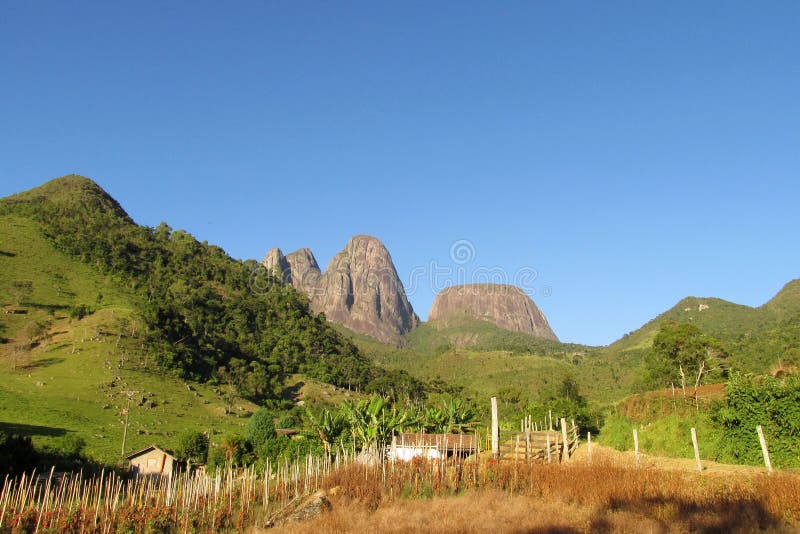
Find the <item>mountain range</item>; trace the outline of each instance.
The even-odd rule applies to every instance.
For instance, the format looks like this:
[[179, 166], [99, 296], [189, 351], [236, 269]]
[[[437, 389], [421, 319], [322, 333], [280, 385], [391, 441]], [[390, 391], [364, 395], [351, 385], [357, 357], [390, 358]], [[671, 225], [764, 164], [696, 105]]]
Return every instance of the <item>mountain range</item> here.
[[632, 392], [657, 330], [666, 320], [693, 324], [725, 346], [731, 368], [764, 373], [780, 360], [800, 363], [800, 280], [789, 282], [769, 302], [754, 308], [714, 298], [689, 297], [606, 348], [561, 343], [534, 302], [517, 287], [484, 285], [450, 287], [437, 296], [426, 322], [421, 322], [407, 298], [388, 250], [375, 236], [354, 236], [322, 272], [311, 250], [303, 249], [285, 255], [278, 249], [269, 250], [262, 262], [234, 260], [224, 252], [164, 223], [154, 228], [138, 226], [120, 204], [90, 179], [70, 175], [0, 201], [0, 326], [0, 430], [61, 428], [93, 440], [101, 454], [112, 458], [119, 446], [104, 440], [120, 426], [116, 416], [132, 394], [142, 407], [141, 424], [130, 445], [147, 445], [155, 434], [168, 443], [174, 439], [161, 425], [199, 424], [235, 428], [237, 407], [253, 407], [252, 401], [290, 407], [295, 384], [329, 384], [339, 389], [414, 394], [460, 388], [483, 396], [511, 386], [532, 397], [566, 377], [573, 377], [584, 394], [596, 402], [611, 402]]
[[[280, 279], [307, 295], [312, 311], [325, 314], [328, 320], [385, 343], [402, 345], [405, 335], [421, 324], [409, 301], [388, 250], [378, 238], [366, 235], [358, 235], [351, 238], [343, 250], [336, 254], [324, 272], [321, 271], [311, 250], [306, 247], [286, 255], [278, 248], [269, 249], [261, 264]], [[517, 287], [500, 284], [468, 284], [449, 287], [436, 296], [429, 314], [429, 322], [440, 327], [447, 327], [468, 318], [486, 321], [508, 331], [524, 333], [558, 342], [544, 315], [529, 296]]]

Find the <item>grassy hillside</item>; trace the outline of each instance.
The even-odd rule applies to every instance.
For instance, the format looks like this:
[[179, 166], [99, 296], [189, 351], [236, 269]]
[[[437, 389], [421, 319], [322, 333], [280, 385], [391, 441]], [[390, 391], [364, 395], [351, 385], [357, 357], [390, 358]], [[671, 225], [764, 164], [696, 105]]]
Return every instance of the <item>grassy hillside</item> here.
[[[88, 455], [107, 464], [119, 460], [123, 427], [121, 412], [132, 398], [126, 450], [134, 450], [154, 442], [167, 447], [174, 446], [180, 433], [188, 429], [211, 430], [214, 435], [239, 431], [254, 405], [223, 390], [164, 376], [153, 363], [150, 370], [134, 357], [137, 340], [136, 296], [96, 269], [55, 249], [43, 236], [34, 222], [18, 216], [0, 216], [0, 302], [4, 306], [0, 318], [6, 340], [0, 348], [0, 430], [33, 436], [37, 444], [58, 446], [69, 434], [86, 440]], [[33, 290], [19, 301], [13, 290], [14, 282], [29, 281]], [[94, 310], [83, 318], [70, 317], [70, 312], [82, 303]], [[41, 323], [32, 348], [27, 326]], [[227, 405], [234, 407], [229, 416], [225, 414]]]
[[638, 363], [638, 359], [607, 358], [601, 348], [572, 344], [564, 344], [505, 330], [485, 321], [467, 320], [460, 324], [439, 329], [436, 324], [424, 323], [405, 336], [405, 346], [397, 347], [380, 343], [368, 337], [354, 333], [342, 327], [336, 327], [350, 337], [363, 353], [385, 368], [404, 370], [419, 379], [436, 385], [440, 382], [463, 389], [466, 395], [480, 399], [495, 395], [502, 389], [512, 388], [520, 391], [525, 399], [534, 400], [550, 392], [567, 377], [572, 377], [577, 383], [582, 393], [595, 401], [603, 403], [619, 399], [630, 392], [631, 368]]
[[674, 307], [661, 314], [638, 329], [622, 338], [608, 347], [613, 351], [621, 351], [642, 348], [649, 348], [656, 333], [662, 323], [669, 321], [694, 324], [705, 332], [721, 339], [732, 339], [741, 335], [758, 331], [770, 323], [773, 318], [771, 314], [765, 313], [759, 309], [733, 303], [717, 298], [709, 298], [687, 297], [678, 302]]
[[[642, 363], [645, 355], [650, 351], [654, 337], [663, 323], [670, 322], [693, 324], [705, 334], [719, 341], [728, 355], [726, 365], [732, 370], [759, 373], [767, 371], [781, 361], [800, 363], [800, 280], [789, 283], [768, 302], [760, 307], [749, 307], [714, 298], [687, 297], [640, 328], [601, 350], [601, 357], [612, 364], [637, 360]], [[641, 364], [630, 368], [635, 372], [642, 373]], [[633, 376], [630, 384], [635, 384], [636, 380]]]

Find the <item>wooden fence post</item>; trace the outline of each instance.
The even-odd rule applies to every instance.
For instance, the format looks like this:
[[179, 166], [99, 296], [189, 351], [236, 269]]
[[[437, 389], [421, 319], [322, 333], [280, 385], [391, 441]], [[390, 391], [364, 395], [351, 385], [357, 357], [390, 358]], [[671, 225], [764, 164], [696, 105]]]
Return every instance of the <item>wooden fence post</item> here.
[[766, 441], [764, 435], [763, 430], [761, 425], [757, 425], [757, 431], [763, 455], [766, 468], [767, 468], [768, 474], [772, 474], [773, 470]]
[[546, 430], [546, 442], [547, 460], [548, 464], [551, 463], [551, 449], [550, 432]]
[[640, 466], [639, 443], [637, 430], [634, 426], [633, 430], [633, 434], [635, 453], [635, 454], [636, 465], [638, 469]]
[[560, 421], [562, 434], [563, 444], [564, 444], [563, 449], [563, 454], [562, 461], [566, 463], [569, 461], [569, 443], [567, 431], [566, 426], [566, 419], [561, 417]]
[[491, 440], [492, 457], [499, 458], [500, 447], [499, 446], [499, 426], [497, 397], [491, 397], [491, 411], [492, 417]]
[[529, 462], [531, 458], [532, 453], [531, 446], [531, 435], [530, 428], [529, 428], [525, 435], [526, 441], [525, 458], [527, 462]]
[[700, 457], [697, 436], [696, 432], [696, 428], [692, 427], [691, 430], [691, 436], [693, 444], [694, 451], [696, 463], [697, 465], [698, 471], [702, 473], [702, 465]]
[[590, 466], [592, 462], [591, 436], [591, 432], [587, 432], [587, 461]]

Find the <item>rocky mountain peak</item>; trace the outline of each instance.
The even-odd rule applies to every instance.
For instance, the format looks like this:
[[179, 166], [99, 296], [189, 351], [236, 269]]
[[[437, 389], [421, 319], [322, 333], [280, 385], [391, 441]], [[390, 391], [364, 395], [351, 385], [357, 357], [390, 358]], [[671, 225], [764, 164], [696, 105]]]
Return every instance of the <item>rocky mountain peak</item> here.
[[345, 248], [334, 256], [324, 273], [321, 272], [312, 252], [305, 247], [284, 257], [279, 249], [271, 249], [262, 263], [269, 268], [277, 268], [287, 282], [308, 295], [313, 311], [325, 313], [327, 319], [384, 342], [397, 343], [402, 335], [418, 325], [419, 320], [408, 300], [389, 253], [381, 241], [373, 236], [358, 235], [351, 238]]
[[291, 273], [291, 279], [290, 281], [295, 288], [308, 294], [312, 293], [322, 274], [316, 259], [310, 249], [306, 248], [302, 248], [287, 255], [286, 260], [289, 265]]
[[287, 282], [292, 283], [290, 266], [280, 248], [272, 248], [267, 253], [261, 263], [269, 270], [273, 272], [277, 276], [282, 277]]
[[500, 284], [468, 284], [448, 287], [437, 295], [432, 306], [428, 319], [431, 323], [439, 323], [445, 326], [465, 318], [485, 320], [507, 330], [522, 332], [555, 341], [559, 341], [550, 327], [544, 315], [534, 302], [526, 293], [516, 286]]

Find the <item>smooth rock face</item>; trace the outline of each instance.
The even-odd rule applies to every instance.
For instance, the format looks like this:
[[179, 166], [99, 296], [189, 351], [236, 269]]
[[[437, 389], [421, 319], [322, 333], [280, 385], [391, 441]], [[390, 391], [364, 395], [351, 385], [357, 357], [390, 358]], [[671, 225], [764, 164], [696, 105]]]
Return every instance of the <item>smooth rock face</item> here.
[[401, 336], [419, 324], [419, 320], [409, 303], [388, 251], [378, 239], [370, 236], [360, 235], [351, 238], [346, 247], [333, 258], [325, 272], [321, 274], [316, 260], [310, 250], [305, 248], [284, 256], [279, 249], [272, 249], [263, 260], [262, 264], [279, 272], [287, 282], [308, 295], [312, 310], [317, 313], [325, 313], [327, 319], [384, 342], [397, 343]]
[[291, 277], [289, 281], [295, 288], [308, 294], [315, 288], [322, 274], [313, 253], [307, 247], [286, 255], [286, 260], [290, 267]]
[[516, 286], [496, 284], [470, 284], [449, 287], [442, 291], [435, 299], [428, 317], [429, 322], [438, 322], [444, 325], [465, 318], [487, 320], [504, 329], [531, 334], [542, 338], [559, 341], [550, 327], [544, 315], [529, 296]]
[[280, 248], [272, 248], [267, 253], [261, 263], [269, 270], [289, 283], [292, 283], [291, 272], [290, 266]]
[[261, 264], [271, 270], [278, 276], [299, 290], [310, 294], [316, 286], [321, 274], [318, 264], [312, 252], [307, 247], [284, 256], [280, 248], [273, 248], [266, 255]]

